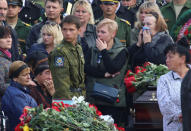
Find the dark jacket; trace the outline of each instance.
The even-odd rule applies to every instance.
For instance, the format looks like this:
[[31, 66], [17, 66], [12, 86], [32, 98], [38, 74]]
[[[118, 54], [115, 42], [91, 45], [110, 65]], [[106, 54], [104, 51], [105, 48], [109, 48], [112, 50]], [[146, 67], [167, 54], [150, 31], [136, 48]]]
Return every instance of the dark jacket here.
[[37, 105], [36, 101], [29, 95], [29, 91], [28, 88], [23, 86], [16, 82], [12, 81], [10, 85], [6, 90], [4, 95], [2, 99], [2, 109], [4, 112], [6, 116], [8, 116], [10, 127], [10, 131], [14, 131], [14, 129], [16, 126], [16, 125], [20, 123], [19, 117], [20, 117], [23, 112], [24, 107], [27, 106], [32, 107], [36, 107]]
[[5, 90], [8, 86], [10, 83], [9, 75], [8, 75], [10, 64], [11, 66], [11, 59], [1, 51], [0, 52], [0, 97], [1, 95], [0, 99], [3, 95]]
[[10, 51], [12, 56], [11, 60], [12, 58], [12, 61], [21, 60], [22, 59], [19, 53], [18, 48], [18, 40], [17, 35], [15, 30], [13, 30], [10, 26], [9, 27], [6, 22], [3, 22], [3, 25], [7, 26], [10, 28], [11, 32], [12, 41], [12, 45]]
[[190, 69], [184, 78], [181, 85], [181, 107], [182, 111], [183, 123], [183, 131], [191, 131], [191, 71]]
[[37, 43], [37, 41], [40, 37], [40, 32], [43, 25], [45, 24], [46, 20], [45, 20], [41, 22], [37, 24], [36, 24], [33, 26], [32, 27], [30, 31], [29, 30], [29, 34], [27, 38], [26, 50], [28, 53], [28, 51], [33, 44], [36, 43]]
[[131, 28], [135, 27], [134, 26], [134, 24], [136, 20], [136, 13], [138, 9], [139, 6], [137, 4], [133, 7], [124, 6], [120, 5], [120, 7], [117, 12], [116, 15], [120, 18], [127, 20], [131, 23]]
[[45, 44], [44, 43], [40, 43], [39, 45], [39, 43], [35, 43], [35, 45], [34, 43], [28, 51], [27, 50], [27, 55], [29, 55], [33, 53], [35, 51], [39, 51], [45, 53], [48, 57], [48, 52], [46, 51]]
[[52, 98], [52, 97], [48, 92], [45, 88], [44, 90], [44, 87], [40, 86], [36, 81], [34, 82], [38, 85], [34, 87], [31, 87], [30, 90], [30, 95], [34, 98], [38, 105], [43, 104], [43, 107], [46, 108], [48, 107], [51, 108]]
[[153, 36], [151, 42], [149, 43], [147, 43], [140, 47], [136, 46], [136, 43], [131, 46], [128, 48], [130, 55], [130, 63], [133, 69], [138, 65], [141, 65], [145, 63], [146, 62], [151, 62], [155, 64], [165, 64], [165, 56], [164, 51], [167, 46], [174, 43], [173, 42], [172, 38], [169, 35], [164, 32], [159, 32]]
[[87, 52], [89, 49], [89, 48], [97, 46], [96, 45], [96, 29], [95, 25], [89, 24], [87, 24], [86, 31], [84, 32], [84, 36], [82, 37], [78, 37], [78, 44], [79, 42], [82, 47], [82, 51], [83, 49], [84, 56], [86, 56]]
[[[87, 55], [90, 57], [87, 62], [86, 60], [85, 66], [86, 80], [87, 100], [91, 102], [92, 103], [99, 105], [104, 105], [120, 107], [126, 107], [126, 103], [125, 92], [126, 89], [124, 85], [124, 76], [127, 68], [127, 64], [128, 58], [127, 51], [124, 45], [116, 38], [115, 38], [113, 47], [109, 50], [104, 50], [100, 52], [96, 47], [95, 47], [91, 49], [91, 53]], [[97, 100], [92, 97], [91, 96], [91, 92], [93, 88], [95, 82], [96, 82], [109, 86], [116, 86], [119, 90], [119, 102], [120, 103], [116, 102], [112, 104]], [[111, 78], [107, 78], [103, 75], [107, 72], [113, 74], [119, 72], [121, 73], [115, 77]]]

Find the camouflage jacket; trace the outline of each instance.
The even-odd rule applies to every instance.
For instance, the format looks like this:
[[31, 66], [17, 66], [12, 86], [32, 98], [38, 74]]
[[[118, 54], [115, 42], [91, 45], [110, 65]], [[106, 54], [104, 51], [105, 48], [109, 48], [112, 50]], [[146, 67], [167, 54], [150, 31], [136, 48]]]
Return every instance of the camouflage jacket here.
[[78, 96], [86, 94], [85, 93], [84, 74], [84, 57], [82, 49], [80, 45], [78, 44], [75, 46], [74, 47], [71, 43], [64, 41], [63, 40], [62, 44], [58, 45], [51, 53], [49, 57], [49, 62], [50, 68], [52, 75], [54, 84], [56, 91], [54, 98], [59, 98], [70, 99], [74, 96]]

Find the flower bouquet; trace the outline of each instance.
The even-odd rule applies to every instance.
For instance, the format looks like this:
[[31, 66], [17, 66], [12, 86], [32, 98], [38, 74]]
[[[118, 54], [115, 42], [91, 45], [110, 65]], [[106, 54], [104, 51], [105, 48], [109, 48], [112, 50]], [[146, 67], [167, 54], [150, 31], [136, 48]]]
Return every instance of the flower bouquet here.
[[146, 62], [143, 66], [139, 66], [135, 67], [135, 73], [134, 73], [130, 70], [128, 70], [127, 74], [125, 76], [124, 81], [127, 89], [129, 93], [132, 93], [136, 91], [141, 92], [142, 92], [147, 89], [147, 86], [156, 86], [156, 82], [159, 77], [164, 74], [168, 72], [168, 68], [164, 65], [161, 64], [159, 65], [158, 66], [152, 63]]
[[183, 37], [185, 36], [188, 40], [190, 43], [191, 41], [191, 9], [183, 13], [177, 21], [175, 25], [173, 26], [171, 31], [171, 35], [174, 40], [174, 41], [178, 41], [179, 40]]
[[23, 131], [21, 130], [27, 131], [32, 130], [39, 131], [43, 130], [44, 131], [124, 131], [124, 128], [117, 127], [117, 126], [118, 125], [114, 124], [114, 121], [111, 116], [107, 115], [102, 115], [102, 114], [95, 106], [88, 103], [84, 101], [84, 97], [80, 96], [82, 97], [76, 98], [78, 97], [73, 97], [73, 105], [64, 104], [63, 102], [53, 102], [52, 104], [52, 108], [43, 109], [42, 105], [38, 107], [34, 108], [25, 107], [23, 113], [20, 118], [21, 122], [15, 129], [15, 131]]

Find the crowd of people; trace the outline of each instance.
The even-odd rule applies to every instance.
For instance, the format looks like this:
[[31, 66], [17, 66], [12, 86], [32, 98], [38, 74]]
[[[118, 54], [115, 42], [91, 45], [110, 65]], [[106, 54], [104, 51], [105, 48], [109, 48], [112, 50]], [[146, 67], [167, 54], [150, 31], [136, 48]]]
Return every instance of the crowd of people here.
[[[127, 130], [133, 130], [133, 126], [129, 123], [130, 108], [133, 108], [132, 94], [129, 93], [124, 84], [124, 78], [128, 69], [134, 70], [135, 66], [140, 66], [147, 62], [151, 62], [155, 64], [166, 64], [170, 71], [159, 78], [157, 86], [157, 95], [159, 107], [163, 117], [163, 127], [164, 131], [174, 131], [189, 130], [189, 116], [190, 112], [187, 107], [189, 99], [190, 60], [188, 40], [184, 37], [178, 42], [174, 41], [171, 36], [171, 30], [173, 26], [182, 14], [187, 10], [191, 9], [191, 2], [187, 0], [157, 1], [153, 0], [138, 1], [134, 0], [122, 0], [122, 2], [115, 0], [95, 0], [91, 1], [85, 0], [78, 0], [74, 2], [71, 11], [71, 15], [63, 15], [65, 4], [62, 0], [45, 0], [44, 4], [45, 18], [32, 25], [24, 22], [18, 17], [23, 5], [22, 0], [0, 0], [0, 101], [1, 109], [9, 119], [9, 129], [12, 131], [20, 121], [19, 118], [22, 113], [25, 106], [35, 107], [42, 104], [44, 108], [51, 107], [52, 99], [65, 99], [69, 100], [74, 96], [84, 96], [88, 102], [96, 105], [103, 114], [112, 116], [117, 124], [123, 127]], [[104, 93], [112, 90], [118, 94]]]

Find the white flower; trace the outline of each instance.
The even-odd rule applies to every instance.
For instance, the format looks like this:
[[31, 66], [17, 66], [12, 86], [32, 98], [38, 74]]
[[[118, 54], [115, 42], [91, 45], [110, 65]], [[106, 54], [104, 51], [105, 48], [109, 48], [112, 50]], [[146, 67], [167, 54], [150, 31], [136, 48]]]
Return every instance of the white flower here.
[[112, 127], [114, 123], [114, 119], [109, 115], [101, 115], [100, 118], [107, 122], [108, 126]]
[[83, 96], [78, 97], [74, 96], [72, 99], [74, 105], [76, 105], [80, 103], [85, 103], [84, 98]]

